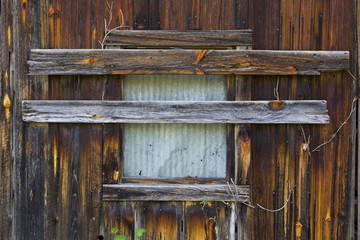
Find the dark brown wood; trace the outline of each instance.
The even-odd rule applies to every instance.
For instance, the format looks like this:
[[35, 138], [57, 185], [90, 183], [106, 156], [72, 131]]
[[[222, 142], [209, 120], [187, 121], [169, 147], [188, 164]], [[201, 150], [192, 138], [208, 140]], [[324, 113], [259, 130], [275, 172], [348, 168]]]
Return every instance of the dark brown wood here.
[[[226, 146], [227, 150], [226, 155], [226, 177], [227, 181], [231, 183], [231, 179], [235, 179], [236, 174], [237, 174], [235, 169], [236, 163], [235, 154], [235, 150], [234, 131], [235, 125], [233, 124], [227, 124], [226, 127]], [[235, 88], [236, 90], [235, 83], [235, 76], [229, 75], [231, 76], [227, 76], [227, 101], [234, 101], [235, 99]]]
[[0, 39], [0, 97], [1, 101], [0, 114], [0, 161], [0, 239], [11, 239], [12, 233], [12, 216], [13, 204], [12, 204], [14, 197], [12, 193], [13, 191], [13, 183], [12, 179], [13, 173], [13, 162], [11, 145], [13, 141], [12, 131], [13, 132], [12, 106], [14, 103], [13, 90], [11, 86], [12, 81], [10, 67], [10, 54], [12, 51], [12, 32], [13, 28], [11, 23], [12, 21], [12, 1], [8, 0], [4, 0], [0, 2], [0, 31], [1, 35]]
[[297, 153], [297, 163], [295, 175], [296, 177], [295, 181], [296, 187], [296, 202], [297, 206], [295, 216], [296, 216], [295, 231], [296, 239], [309, 239], [309, 227], [310, 227], [307, 208], [309, 210], [309, 192], [305, 190], [310, 188], [310, 179], [309, 170], [311, 154], [310, 151], [309, 143], [307, 143], [308, 139], [305, 140], [302, 132], [299, 132], [296, 139], [298, 148]]
[[129, 47], [223, 47], [246, 46], [251, 46], [252, 42], [252, 34], [251, 30], [232, 30], [210, 31], [190, 31], [160, 30], [155, 31], [153, 30], [145, 30], [141, 31], [137, 30], [129, 30], [123, 31], [112, 31], [108, 36], [105, 43], [106, 46]]
[[247, 75], [251, 74], [256, 75], [318, 75], [323, 71], [331, 71], [349, 69], [349, 52], [345, 51], [332, 52], [300, 51], [247, 51], [225, 50], [134, 50], [112, 49], [101, 50], [81, 49], [74, 49], [70, 50], [62, 49], [43, 50], [39, 49], [32, 49], [29, 62], [29, 75], [49, 75], [78, 74], [91, 75], [114, 74], [228, 74]]
[[[12, 100], [12, 109], [11, 114], [13, 129], [12, 150], [18, 149], [12, 158], [13, 168], [12, 177], [13, 175], [12, 192], [10, 196], [13, 196], [12, 203], [12, 215], [10, 215], [12, 223], [12, 239], [23, 239], [30, 234], [35, 238], [40, 237], [41, 233], [43, 229], [39, 228], [40, 224], [35, 224], [34, 228], [30, 229], [30, 218], [35, 217], [34, 212], [38, 216], [43, 214], [42, 207], [37, 208], [38, 212], [35, 211], [31, 212], [27, 208], [35, 203], [30, 201], [31, 192], [27, 181], [28, 171], [27, 166], [31, 167], [32, 160], [27, 159], [25, 155], [25, 149], [24, 124], [19, 118], [21, 115], [21, 100], [28, 98], [28, 81], [27, 70], [23, 68], [26, 66], [27, 55], [30, 45], [29, 33], [30, 27], [29, 6], [27, 1], [21, 3], [15, 4], [8, 10], [12, 11], [13, 18], [12, 23], [12, 31], [11, 31], [13, 42], [13, 50], [11, 59], [10, 70], [14, 72], [10, 74], [9, 83], [11, 83], [11, 92], [14, 93]], [[37, 204], [42, 205], [43, 201]], [[40, 193], [36, 198], [39, 199]], [[3, 8], [0, 9], [2, 14]]]
[[270, 124], [297, 124], [301, 123], [310, 124], [325, 124], [329, 123], [326, 106], [326, 101], [316, 100], [309, 100], [305, 101], [197, 101], [87, 101], [23, 101], [23, 120], [27, 122], [42, 122], [83, 123], [246, 123], [261, 124], [265, 123]]
[[[200, 201], [234, 201], [234, 196], [230, 192], [227, 184], [143, 184], [145, 183], [135, 184], [127, 183], [129, 184], [109, 184], [103, 185], [103, 200], [106, 201]], [[239, 195], [237, 197], [239, 202], [243, 202], [247, 200], [249, 196], [249, 187], [244, 185], [236, 187]], [[230, 184], [232, 192], [235, 192], [235, 187]]]
[[[102, 183], [117, 183], [121, 182], [122, 177], [123, 173], [123, 124], [107, 124], [103, 126], [103, 150], [102, 173]], [[104, 93], [103, 100], [123, 100], [123, 76], [106, 76], [104, 79]]]

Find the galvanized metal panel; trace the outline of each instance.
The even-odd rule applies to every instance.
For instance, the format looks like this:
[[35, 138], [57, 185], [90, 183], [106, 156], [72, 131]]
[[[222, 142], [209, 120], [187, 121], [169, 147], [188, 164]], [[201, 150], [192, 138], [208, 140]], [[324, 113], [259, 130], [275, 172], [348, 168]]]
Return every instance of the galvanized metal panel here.
[[[124, 124], [124, 176], [129, 177], [141, 176], [148, 177], [215, 177], [222, 178], [226, 177], [226, 125], [222, 124]], [[135, 75], [125, 76], [124, 85], [124, 100], [191, 100], [206, 101], [217, 100], [222, 101], [226, 100], [226, 76], [187, 76], [161, 75], [157, 76]]]

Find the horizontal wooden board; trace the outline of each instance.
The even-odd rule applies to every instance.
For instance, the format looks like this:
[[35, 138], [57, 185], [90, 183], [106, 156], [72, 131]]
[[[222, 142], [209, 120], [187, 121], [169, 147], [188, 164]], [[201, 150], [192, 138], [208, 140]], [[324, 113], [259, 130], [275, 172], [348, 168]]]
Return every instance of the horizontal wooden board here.
[[181, 178], [157, 178], [137, 177], [123, 177], [122, 179], [122, 183], [129, 183], [150, 184], [211, 184], [222, 183], [226, 183], [226, 179], [224, 178], [197, 178], [193, 177]]
[[[109, 184], [103, 185], [103, 200], [106, 201], [234, 201], [234, 197], [231, 193], [227, 184], [142, 184], [133, 184], [129, 183], [127, 184]], [[238, 197], [238, 201], [241, 202], [248, 200], [249, 196], [249, 186], [245, 185], [237, 185]], [[230, 185], [233, 192], [235, 193], [235, 186]]]
[[224, 30], [202, 31], [195, 31], [157, 30], [116, 30], [109, 33], [106, 39], [105, 46], [122, 47], [197, 47], [224, 47], [247, 46], [252, 46], [252, 30]]
[[29, 75], [64, 75], [83, 74], [88, 75], [117, 74], [226, 74], [249, 75], [318, 75], [323, 71], [331, 71], [349, 69], [349, 52], [345, 51], [322, 52], [312, 51], [282, 51], [260, 50], [245, 51], [229, 50], [186, 50], [180, 49], [168, 50], [158, 49], [148, 50], [110, 49], [51, 49], [47, 50], [43, 49], [35, 49], [31, 51], [29, 63]]
[[62, 100], [52, 101], [30, 100], [28, 101], [23, 101], [23, 120], [27, 122], [72, 123], [242, 123], [265, 124], [325, 124], [329, 123], [329, 116], [327, 115], [326, 102], [322, 100], [292, 101], [76, 101]]

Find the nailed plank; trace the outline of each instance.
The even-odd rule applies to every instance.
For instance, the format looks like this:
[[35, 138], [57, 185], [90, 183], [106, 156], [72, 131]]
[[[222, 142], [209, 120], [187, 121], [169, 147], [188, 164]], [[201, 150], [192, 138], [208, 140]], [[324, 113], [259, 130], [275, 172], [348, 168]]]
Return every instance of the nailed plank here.
[[159, 49], [147, 50], [105, 49], [100, 50], [86, 49], [53, 49], [49, 50], [41, 49], [32, 49], [29, 62], [29, 75], [59, 75], [68, 74], [72, 75], [77, 74], [91, 75], [114, 74], [220, 74], [255, 75], [318, 75], [323, 71], [331, 71], [349, 69], [349, 52], [345, 51], [332, 51], [328, 52], [308, 51], [281, 51], [259, 50], [247, 51], [225, 50], [184, 50], [180, 49], [170, 50]]
[[122, 179], [122, 183], [128, 183], [149, 184], [213, 184], [221, 182], [225, 183], [227, 179], [223, 178], [196, 178], [192, 177], [182, 178], [152, 178], [140, 177], [142, 178], [134, 177], [123, 177]]
[[251, 46], [252, 42], [252, 30], [232, 30], [194, 31], [160, 30], [156, 31], [152, 30], [145, 30], [141, 31], [137, 30], [119, 30], [117, 31], [112, 31], [108, 36], [105, 44], [106, 46], [127, 47], [137, 47], [141, 46], [148, 47], [213, 47]]
[[[132, 184], [109, 184], [103, 185], [103, 200], [106, 201], [179, 201], [234, 201], [233, 195], [229, 193], [229, 188], [227, 184], [141, 184]], [[249, 196], [249, 186], [245, 185], [237, 186], [238, 196], [238, 201], [241, 202], [248, 200]], [[235, 192], [234, 186], [231, 186], [232, 190]]]
[[314, 124], [324, 124], [329, 123], [329, 118], [327, 114], [326, 101], [320, 100], [294, 101], [38, 101], [23, 101], [23, 120], [27, 122], [51, 122], [74, 123], [228, 123], [285, 124], [297, 124], [301, 123]]

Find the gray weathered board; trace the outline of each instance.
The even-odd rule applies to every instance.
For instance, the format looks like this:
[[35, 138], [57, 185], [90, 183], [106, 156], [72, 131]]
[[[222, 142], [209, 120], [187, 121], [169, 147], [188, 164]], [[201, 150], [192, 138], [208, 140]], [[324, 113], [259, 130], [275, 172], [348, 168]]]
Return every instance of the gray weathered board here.
[[282, 51], [260, 50], [192, 50], [174, 49], [170, 50], [158, 49], [147, 50], [139, 49], [53, 49], [47, 50], [43, 49], [33, 49], [30, 54], [29, 67], [29, 75], [72, 75], [77, 74], [92, 75], [115, 74], [223, 74], [250, 75], [318, 75], [323, 71], [333, 71], [349, 69], [349, 52], [345, 51], [332, 51], [328, 52], [308, 51]]
[[160, 30], [118, 30], [109, 32], [105, 42], [106, 47], [165, 47], [217, 47], [246, 46], [250, 47], [252, 44], [252, 31], [247, 29], [243, 30], [218, 30], [200, 31], [192, 30], [194, 31]]
[[23, 101], [23, 120], [29, 122], [76, 123], [242, 123], [265, 124], [325, 124], [329, 123], [329, 118], [326, 107], [326, 101], [322, 100], [286, 101], [74, 101], [64, 100], [44, 101], [30, 100], [28, 101]]
[[[235, 197], [238, 202], [244, 202], [249, 200], [249, 186], [245, 185], [236, 186], [236, 190], [234, 185], [220, 184], [133, 184], [127, 183], [129, 184], [107, 184], [103, 185], [103, 200], [106, 201], [235, 201]], [[232, 190], [230, 191], [229, 186]], [[234, 195], [230, 192], [234, 193]]]

